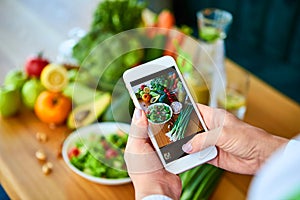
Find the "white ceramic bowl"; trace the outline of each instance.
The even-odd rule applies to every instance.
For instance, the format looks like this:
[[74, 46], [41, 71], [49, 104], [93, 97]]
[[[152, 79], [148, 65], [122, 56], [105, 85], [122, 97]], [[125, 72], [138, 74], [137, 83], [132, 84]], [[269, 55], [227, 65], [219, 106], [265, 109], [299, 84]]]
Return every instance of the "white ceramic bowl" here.
[[151, 109], [156, 106], [165, 106], [169, 108], [170, 112], [170, 117], [167, 119], [161, 122], [155, 122], [151, 120], [148, 118], [148, 121], [152, 123], [153, 124], [157, 124], [157, 125], [166, 123], [167, 122], [172, 118], [173, 113], [172, 109], [168, 104], [164, 103], [153, 103], [155, 104], [150, 104], [152, 105], [148, 106], [148, 110]]
[[129, 124], [113, 122], [104, 122], [100, 123], [97, 123], [77, 129], [67, 137], [63, 144], [62, 151], [62, 155], [65, 162], [70, 169], [77, 174], [82, 177], [93, 182], [101, 184], [110, 185], [118, 185], [128, 183], [132, 181], [129, 177], [125, 178], [115, 179], [102, 178], [93, 176], [85, 173], [81, 171], [71, 164], [68, 155], [69, 150], [76, 145], [74, 144], [84, 138], [89, 138], [91, 134], [96, 135], [94, 134], [99, 134], [104, 135], [113, 133], [120, 129], [121, 130], [126, 133], [129, 133], [130, 128]]

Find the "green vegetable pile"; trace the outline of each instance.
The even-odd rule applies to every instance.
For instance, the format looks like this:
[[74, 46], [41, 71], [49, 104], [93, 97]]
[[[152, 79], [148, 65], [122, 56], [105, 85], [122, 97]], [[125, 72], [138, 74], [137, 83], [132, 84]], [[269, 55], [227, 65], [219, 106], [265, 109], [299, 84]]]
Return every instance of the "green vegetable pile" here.
[[145, 4], [140, 2], [136, 0], [106, 0], [100, 2], [98, 6], [94, 11], [93, 20], [89, 32], [77, 43], [73, 49], [73, 55], [81, 64], [89, 54], [92, 49], [101, 42], [110, 37], [120, 32], [136, 28], [141, 24], [142, 20], [141, 15], [142, 11], [145, 7]]
[[94, 13], [93, 20], [90, 29], [86, 35], [78, 41], [78, 42], [73, 48], [73, 56], [79, 63], [81, 70], [78, 77], [78, 80], [88, 85], [97, 87], [99, 89], [111, 92], [125, 70], [141, 62], [144, 57], [144, 53], [140, 38], [133, 34], [125, 34], [117, 35], [121, 32], [139, 27], [142, 22], [141, 14], [146, 5], [137, 0], [106, 0], [100, 2]]
[[89, 138], [81, 140], [76, 143], [75, 147], [70, 150], [68, 154], [71, 162], [74, 166], [85, 173], [96, 177], [107, 178], [124, 178], [129, 176], [126, 170], [125, 162], [123, 156], [123, 152], [125, 148], [128, 136], [126, 134], [122, 135], [115, 133], [113, 133], [106, 136], [93, 135]]
[[223, 170], [212, 165], [208, 164], [203, 164], [179, 175], [182, 181], [182, 189], [181, 200], [205, 200], [209, 199], [219, 182], [223, 173]]

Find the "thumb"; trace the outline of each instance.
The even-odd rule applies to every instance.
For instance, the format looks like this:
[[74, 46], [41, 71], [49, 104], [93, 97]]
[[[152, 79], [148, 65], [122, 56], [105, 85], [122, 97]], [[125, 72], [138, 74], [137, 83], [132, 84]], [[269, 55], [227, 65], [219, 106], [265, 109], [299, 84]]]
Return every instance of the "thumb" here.
[[192, 153], [198, 152], [210, 146], [218, 145], [217, 144], [217, 143], [221, 135], [221, 127], [215, 129], [213, 129], [206, 132], [200, 133], [196, 135], [189, 141], [182, 146], [182, 150], [187, 153], [191, 154]]
[[148, 121], [144, 111], [140, 109], [136, 108], [133, 115], [131, 126], [130, 130], [129, 137], [134, 138], [138, 138], [142, 139], [148, 138]]
[[135, 109], [134, 116], [132, 120], [129, 136], [126, 147], [124, 157], [127, 167], [127, 169], [130, 174], [139, 173], [150, 173], [163, 168], [163, 167], [156, 153], [152, 147], [149, 140], [148, 135], [148, 121], [146, 116], [144, 112], [139, 109]]
[[142, 148], [143, 150], [146, 143], [148, 143], [148, 122], [145, 114], [141, 109], [137, 109], [137, 107], [134, 112], [128, 138], [127, 144], [125, 149], [125, 153], [131, 152], [134, 153], [140, 153]]

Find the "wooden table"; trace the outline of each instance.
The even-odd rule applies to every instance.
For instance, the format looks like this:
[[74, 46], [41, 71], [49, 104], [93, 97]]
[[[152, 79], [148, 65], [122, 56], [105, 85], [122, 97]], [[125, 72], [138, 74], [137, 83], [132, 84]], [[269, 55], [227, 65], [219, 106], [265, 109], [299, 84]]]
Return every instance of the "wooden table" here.
[[[0, 182], [12, 199], [130, 199], [134, 199], [134, 191], [131, 184], [119, 186], [106, 186], [92, 183], [78, 176], [69, 169], [62, 159], [57, 156], [62, 141], [69, 130], [63, 126], [54, 128], [40, 122], [31, 111], [24, 109], [17, 116], [9, 118], [0, 118]], [[85, 1], [78, 0], [68, 1], [55, 0], [51, 1], [18, 0], [14, 1], [4, 0], [0, 2], [0, 26], [1, 30], [0, 35], [1, 44], [0, 49], [0, 82], [3, 82], [5, 74], [11, 69], [17, 67], [22, 67], [26, 57], [30, 54], [43, 49], [47, 57], [54, 60], [60, 43], [67, 38], [67, 31], [76, 26], [87, 29], [91, 19], [91, 14], [97, 3], [91, 0]], [[249, 123], [265, 129], [274, 134], [291, 138], [300, 132], [300, 106], [294, 102], [273, 89], [252, 75], [248, 101], [248, 108], [245, 119]], [[230, 173], [226, 172], [211, 199], [245, 199], [250, 182], [252, 177]], [[41, 166], [34, 154], [38, 149], [42, 149], [46, 152], [49, 161], [54, 164], [53, 172], [47, 176], [42, 173]], [[48, 135], [49, 140], [45, 143], [38, 142], [35, 137], [37, 132], [42, 132]], [[239, 70], [239, 66], [228, 60], [226, 66], [235, 70]]]

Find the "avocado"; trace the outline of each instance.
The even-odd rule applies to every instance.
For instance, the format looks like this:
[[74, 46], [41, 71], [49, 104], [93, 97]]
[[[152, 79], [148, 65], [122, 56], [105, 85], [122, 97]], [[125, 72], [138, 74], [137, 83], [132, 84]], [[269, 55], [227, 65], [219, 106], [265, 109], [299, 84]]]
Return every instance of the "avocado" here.
[[75, 103], [76, 106], [81, 105], [86, 103], [91, 102], [95, 99], [95, 97], [101, 94], [101, 91], [99, 91], [95, 89], [93, 89], [79, 82], [74, 82], [67, 85], [63, 92], [64, 95], [72, 99], [73, 103]]
[[158, 96], [155, 96], [150, 99], [150, 103], [154, 103], [158, 101], [160, 97], [160, 95], [156, 95]]
[[105, 93], [103, 92], [96, 96], [95, 95], [95, 100], [93, 100], [77, 106], [73, 110], [68, 117], [67, 124], [67, 126], [71, 129], [75, 129], [92, 123], [96, 121], [103, 113], [106, 110], [110, 103], [111, 99], [111, 94], [109, 93]]

